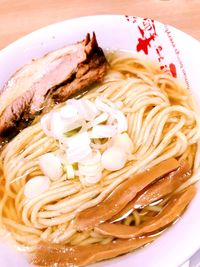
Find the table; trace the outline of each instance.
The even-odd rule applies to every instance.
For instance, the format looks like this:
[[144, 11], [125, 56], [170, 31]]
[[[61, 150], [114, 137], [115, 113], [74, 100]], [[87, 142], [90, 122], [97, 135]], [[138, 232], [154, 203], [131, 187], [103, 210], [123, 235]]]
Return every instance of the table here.
[[71, 18], [80, 16], [100, 14], [125, 14], [152, 18], [176, 27], [191, 35], [200, 41], [200, 0], [42, 0], [0, 0], [0, 49], [26, 34], [46, 25]]

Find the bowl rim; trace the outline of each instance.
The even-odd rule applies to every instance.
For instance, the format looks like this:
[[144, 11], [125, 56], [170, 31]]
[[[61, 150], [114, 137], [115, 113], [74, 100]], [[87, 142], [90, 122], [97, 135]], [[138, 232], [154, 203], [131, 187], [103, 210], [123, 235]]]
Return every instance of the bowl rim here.
[[[21, 37], [0, 50], [0, 65], [2, 64], [1, 61], [1, 57], [5, 52], [8, 53], [12, 50], [17, 46], [24, 42], [34, 35], [37, 35], [43, 32], [45, 32], [49, 29], [53, 27], [57, 27], [62, 24], [66, 22], [73, 23], [74, 21], [81, 20], [95, 19], [98, 18], [104, 20], [102, 19], [107, 19], [111, 17], [114, 18], [119, 18], [124, 17], [124, 15], [106, 14], [101, 14], [103, 15], [98, 15], [86, 16], [76, 17], [71, 19], [67, 19], [62, 21], [51, 24], [35, 30]], [[199, 41], [193, 37], [186, 33], [172, 26], [168, 25], [170, 29], [173, 33], [181, 35], [189, 40], [194, 43], [194, 45], [198, 47], [198, 48], [200, 52], [200, 41]], [[199, 240], [199, 246], [192, 250], [194, 251], [189, 253], [185, 256], [180, 264], [184, 262], [192, 256], [200, 247], [200, 242]], [[155, 23], [161, 25], [167, 25], [156, 20], [154, 20]], [[143, 19], [142, 17], [135, 16], [136, 18]]]
[[[23, 41], [24, 41], [34, 34], [38, 34], [40, 32], [48, 30], [48, 29], [63, 23], [66, 22], [71, 22], [82, 19], [91, 19], [102, 18], [100, 19], [112, 17], [114, 18], [118, 18], [126, 16], [127, 15], [121, 14], [97, 14], [99, 15], [95, 15], [81, 16], [72, 18], [64, 20], [41, 27], [26, 34], [20, 37], [7, 45], [1, 49], [0, 50], [0, 57], [3, 52], [4, 54], [6, 50], [11, 48], [15, 45]], [[200, 40], [198, 40], [192, 36], [185, 32], [169, 24], [163, 23], [157, 20], [155, 20], [153, 19], [155, 23], [169, 26], [173, 31], [178, 32], [185, 35], [188, 38], [200, 45]], [[129, 15], [127, 16], [132, 16], [137, 18], [138, 19], [144, 19], [144, 17], [138, 16]]]

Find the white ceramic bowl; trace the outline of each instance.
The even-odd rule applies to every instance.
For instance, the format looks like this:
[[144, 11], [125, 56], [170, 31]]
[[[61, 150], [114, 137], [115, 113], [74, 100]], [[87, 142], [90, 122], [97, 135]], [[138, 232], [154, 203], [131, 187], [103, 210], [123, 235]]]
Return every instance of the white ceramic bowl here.
[[[119, 49], [123, 49], [148, 55], [151, 59], [159, 61], [165, 69], [185, 82], [189, 90], [200, 96], [199, 86], [200, 84], [200, 43], [196, 40], [184, 33], [172, 27], [152, 20], [128, 16], [102, 15], [104, 16], [97, 16], [85, 17], [69, 20], [45, 27], [22, 38], [0, 51], [0, 89], [16, 70], [34, 58], [39, 57], [52, 50], [54, 50], [68, 44], [74, 43], [84, 38], [87, 32], [91, 32], [95, 31], [100, 46], [104, 48]], [[99, 263], [92, 266], [122, 267], [120, 266], [153, 267], [178, 267], [194, 253], [200, 246], [200, 226], [199, 222], [200, 202], [200, 189], [189, 208], [177, 223], [165, 231], [163, 235], [150, 245], [144, 248], [109, 261]], [[0, 252], [0, 267], [10, 266], [15, 267], [22, 267], [29, 266], [22, 257], [2, 245]]]

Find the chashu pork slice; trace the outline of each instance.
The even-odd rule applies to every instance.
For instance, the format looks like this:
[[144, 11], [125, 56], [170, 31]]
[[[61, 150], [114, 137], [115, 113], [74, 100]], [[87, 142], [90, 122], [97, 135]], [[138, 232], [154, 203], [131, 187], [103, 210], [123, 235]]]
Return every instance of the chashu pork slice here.
[[17, 125], [21, 129], [27, 127], [27, 121], [34, 119], [39, 112], [45, 107], [52, 106], [57, 103], [65, 101], [72, 96], [80, 93], [93, 83], [102, 79], [106, 72], [108, 64], [106, 59], [102, 50], [98, 45], [95, 34], [93, 33], [92, 39], [88, 33], [84, 41], [68, 46], [52, 52], [38, 59], [34, 60], [29, 64], [25, 66], [15, 73], [7, 83], [3, 89], [2, 93], [0, 96], [0, 138], [5, 137], [14, 130]]

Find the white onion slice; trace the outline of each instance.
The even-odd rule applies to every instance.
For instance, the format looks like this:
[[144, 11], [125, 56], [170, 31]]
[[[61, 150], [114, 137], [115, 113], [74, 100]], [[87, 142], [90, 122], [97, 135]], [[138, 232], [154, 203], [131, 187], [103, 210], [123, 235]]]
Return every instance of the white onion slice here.
[[95, 174], [102, 171], [101, 163], [97, 163], [99, 164], [87, 165], [83, 165], [79, 164], [78, 167], [79, 165], [79, 171], [82, 175], [89, 176], [95, 176]]
[[67, 101], [67, 102], [75, 106], [76, 107], [81, 118], [86, 120], [89, 121], [93, 120], [98, 114], [98, 111], [95, 105], [90, 100], [84, 99], [77, 99], [79, 100], [73, 99], [71, 99]]
[[108, 113], [103, 113], [101, 114], [92, 121], [87, 123], [85, 127], [86, 130], [88, 130], [95, 126], [99, 124], [104, 123], [107, 121], [109, 116]]
[[62, 177], [63, 173], [62, 165], [60, 159], [53, 154], [51, 153], [47, 153], [43, 155], [39, 158], [39, 164], [41, 169], [45, 176], [49, 177], [52, 181], [55, 181]]
[[82, 100], [78, 100], [76, 101], [75, 99], [79, 115], [80, 116], [85, 120], [89, 120], [88, 121], [90, 120], [90, 116], [89, 111], [86, 106], [85, 106], [83, 101]]
[[117, 120], [117, 124], [118, 122], [117, 127], [119, 133], [120, 133], [124, 132], [128, 130], [128, 124], [127, 119], [123, 112], [119, 111], [116, 111], [115, 116]]
[[82, 160], [83, 161], [78, 162], [82, 165], [91, 165], [96, 164], [100, 162], [101, 162], [101, 154], [99, 150], [93, 150], [92, 153]]
[[89, 127], [87, 128], [90, 128], [102, 123], [106, 122], [109, 116], [108, 113], [104, 113], [106, 112], [103, 113], [97, 117], [90, 123], [89, 122]]
[[115, 126], [111, 125], [97, 125], [93, 127], [90, 133], [90, 138], [110, 138], [116, 135], [117, 134], [117, 130]]
[[[128, 125], [126, 117], [121, 111], [116, 109], [114, 104], [111, 102], [110, 104], [108, 100], [107, 99], [107, 103], [109, 103], [109, 105], [105, 103], [98, 98], [96, 98], [95, 103], [98, 109], [104, 112], [109, 113], [110, 117], [109, 119], [111, 123], [112, 122], [116, 120], [117, 130], [118, 128], [118, 133], [120, 133], [126, 131], [127, 131]], [[111, 105], [112, 104], [114, 105]]]
[[75, 148], [71, 149], [67, 149], [67, 158], [69, 163], [72, 164], [76, 162], [78, 162], [82, 160], [90, 154], [92, 150], [90, 146], [88, 145], [86, 145], [82, 144], [82, 146]]
[[47, 136], [51, 136], [52, 135], [51, 132], [51, 113], [49, 113], [47, 114], [42, 117], [40, 122], [42, 129]]
[[[54, 111], [48, 114], [48, 117], [43, 118], [43, 119], [41, 122], [45, 133], [52, 136], [57, 139], [62, 139], [64, 133], [80, 127], [83, 125], [83, 121], [77, 116], [73, 117], [68, 117], [68, 119], [64, 118], [60, 111]], [[68, 107], [63, 107], [66, 108]]]
[[114, 111], [116, 108], [116, 104], [110, 100], [106, 98], [102, 100], [104, 101], [103, 102], [113, 109]]
[[78, 112], [77, 108], [74, 105], [68, 104], [64, 106], [63, 106], [60, 111], [60, 115], [62, 119], [69, 121], [71, 123], [77, 120], [78, 118]]
[[80, 179], [83, 184], [94, 184], [100, 181], [102, 174], [101, 155], [101, 154], [98, 150], [94, 150], [88, 157], [83, 160], [79, 162], [78, 167], [79, 171]]
[[102, 167], [110, 171], [115, 171], [120, 169], [123, 168], [127, 161], [127, 155], [125, 151], [121, 148], [117, 146], [113, 146], [109, 148], [102, 154], [102, 158], [101, 163], [102, 161]]
[[[78, 121], [75, 121], [71, 123], [68, 124], [64, 123], [64, 130], [63, 134], [64, 136], [68, 136], [70, 134], [68, 133], [74, 130], [81, 129], [80, 131], [83, 131], [82, 130], [83, 125], [85, 125], [85, 122], [81, 120], [76, 120]], [[79, 132], [79, 131], [77, 132], [78, 134]], [[62, 140], [62, 138], [59, 139]]]
[[58, 111], [55, 111], [51, 113], [51, 133], [54, 138], [58, 139], [63, 136], [62, 135], [65, 130], [64, 129], [64, 125], [63, 120], [62, 120]]
[[86, 157], [90, 154], [92, 150], [91, 151], [90, 143], [91, 141], [87, 132], [83, 132], [78, 134], [77, 134], [74, 136], [66, 139], [67, 141], [67, 147], [66, 151], [68, 160], [70, 164], [75, 163], [73, 162], [78, 162]]
[[68, 147], [71, 148], [81, 147], [83, 145], [90, 144], [91, 141], [89, 136], [88, 132], [84, 131], [86, 132], [79, 133], [74, 136], [67, 138], [66, 139], [66, 144], [68, 144]]
[[108, 105], [103, 102], [100, 98], [96, 98], [95, 100], [95, 104], [98, 110], [108, 113], [112, 113], [114, 109]]
[[123, 102], [121, 101], [117, 101], [116, 103], [115, 101], [115, 105], [117, 109], [121, 109], [123, 106]]
[[126, 116], [123, 114], [124, 113], [118, 110], [115, 110], [111, 115], [110, 122], [113, 123], [117, 126], [117, 130], [119, 134], [120, 133], [127, 131], [128, 127], [128, 124]]
[[[65, 149], [65, 146], [63, 150], [63, 148], [59, 149], [58, 149], [52, 153], [60, 160], [60, 162], [64, 165], [68, 164], [67, 160], [67, 156], [64, 149]], [[61, 145], [60, 146], [61, 148]]]
[[117, 146], [120, 147], [126, 151], [126, 153], [131, 154], [133, 151], [133, 147], [134, 149], [133, 143], [131, 139], [127, 133], [122, 133], [117, 135], [112, 138], [111, 143], [113, 146]]
[[98, 173], [94, 176], [87, 176], [83, 177], [85, 176], [82, 177], [81, 182], [86, 185], [89, 185], [98, 183], [101, 179], [102, 175], [101, 173]]
[[90, 120], [90, 121], [94, 119], [99, 113], [94, 103], [87, 99], [82, 99], [82, 103], [85, 108], [87, 111], [87, 118], [84, 119], [89, 120]]
[[37, 176], [33, 178], [32, 178], [25, 184], [24, 191], [24, 195], [28, 198], [34, 198], [41, 195], [43, 193], [48, 190], [49, 187], [51, 182], [49, 178], [45, 176]]

